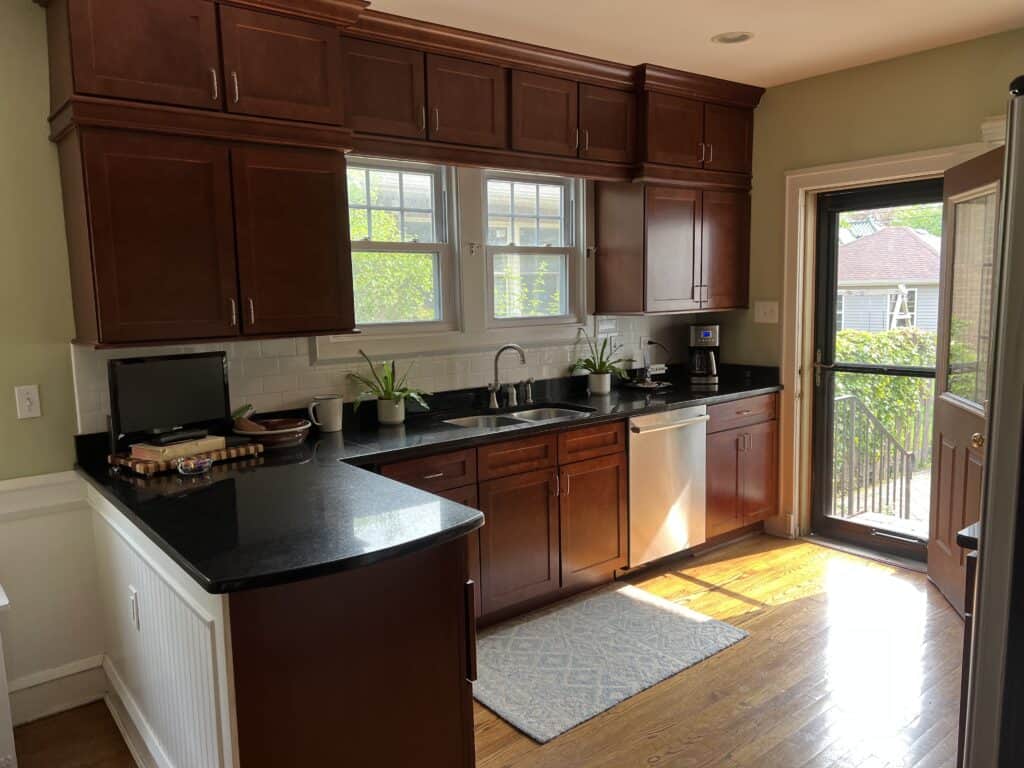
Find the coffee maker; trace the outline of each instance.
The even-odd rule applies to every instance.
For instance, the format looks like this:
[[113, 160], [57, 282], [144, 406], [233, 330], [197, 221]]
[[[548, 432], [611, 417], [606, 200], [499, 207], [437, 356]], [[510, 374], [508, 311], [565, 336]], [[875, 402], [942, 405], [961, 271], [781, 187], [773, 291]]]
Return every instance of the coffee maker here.
[[692, 388], [714, 390], [718, 388], [719, 378], [718, 374], [719, 362], [719, 325], [700, 325], [690, 327], [689, 352], [689, 379]]

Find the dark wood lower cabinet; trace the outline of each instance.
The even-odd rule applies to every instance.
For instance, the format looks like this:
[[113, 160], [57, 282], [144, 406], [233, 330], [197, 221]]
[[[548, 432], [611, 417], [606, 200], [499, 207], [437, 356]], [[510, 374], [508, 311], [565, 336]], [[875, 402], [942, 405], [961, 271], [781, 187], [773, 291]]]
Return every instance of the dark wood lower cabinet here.
[[740, 511], [744, 525], [777, 514], [778, 504], [777, 484], [778, 474], [777, 449], [778, 438], [776, 421], [768, 421], [746, 428], [743, 432], [746, 436], [746, 446], [740, 456], [740, 492], [741, 496]]
[[[480, 531], [476, 530], [465, 536], [469, 578], [477, 585], [474, 591], [474, 616], [478, 617], [482, 614], [481, 589]], [[440, 496], [472, 508], [479, 508], [477, 484], [452, 489], [438, 492]]]
[[359, 569], [287, 585], [232, 593], [229, 603], [240, 763], [248, 768], [291, 766], [366, 766], [382, 764], [431, 768], [471, 768], [475, 763], [471, 684], [473, 661], [465, 542], [457, 540], [423, 551]]
[[611, 580], [616, 569], [624, 567], [627, 563], [628, 547], [627, 513], [628, 507], [628, 473], [626, 455], [620, 453], [561, 466], [560, 480], [561, 586], [568, 588], [599, 584]]
[[482, 612], [486, 614], [557, 591], [560, 587], [559, 558], [559, 503], [557, 470], [545, 469], [479, 483], [480, 509], [485, 513], [485, 525], [480, 530]]
[[739, 455], [742, 438], [740, 429], [707, 435], [706, 537], [711, 538], [736, 529], [743, 525], [740, 507]]

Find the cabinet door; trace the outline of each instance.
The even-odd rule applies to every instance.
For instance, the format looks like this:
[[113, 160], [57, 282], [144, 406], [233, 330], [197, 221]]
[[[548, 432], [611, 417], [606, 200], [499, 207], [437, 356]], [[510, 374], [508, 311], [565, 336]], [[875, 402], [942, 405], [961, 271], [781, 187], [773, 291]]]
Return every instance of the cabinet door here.
[[484, 482], [479, 485], [480, 509], [485, 513], [486, 523], [480, 530], [482, 610], [485, 614], [559, 590], [559, 516], [557, 470], [547, 469]]
[[221, 5], [220, 12], [221, 32], [228, 110], [232, 112], [294, 120], [338, 124], [342, 123], [342, 71], [340, 38], [334, 27]]
[[[474, 617], [480, 617], [482, 610], [480, 583], [481, 585], [480, 558], [480, 531], [478, 528], [465, 536], [469, 577], [477, 586], [473, 594], [474, 606]], [[479, 508], [478, 489], [476, 484], [439, 492], [438, 495], [469, 507]]]
[[579, 87], [579, 122], [581, 134], [580, 158], [611, 162], [626, 163], [633, 162], [636, 139], [636, 97], [634, 93], [581, 83]]
[[215, 5], [207, 0], [80, 0], [68, 4], [72, 56], [76, 91], [97, 95], [212, 109], [221, 108], [222, 81], [220, 73]]
[[244, 332], [256, 334], [346, 331], [354, 326], [350, 244], [347, 226], [346, 176], [344, 156], [338, 152], [255, 146], [233, 149], [237, 243]]
[[511, 74], [512, 86], [512, 125], [511, 144], [513, 149], [528, 152], [575, 157], [579, 144], [578, 115], [578, 85], [573, 81], [516, 71]]
[[740, 456], [740, 471], [741, 515], [744, 525], [777, 514], [777, 421], [769, 421], [744, 429], [746, 445]]
[[752, 133], [753, 111], [749, 109], [737, 108], [707, 103], [705, 107], [705, 138], [706, 148], [704, 160], [704, 168], [731, 172], [750, 173], [752, 169]]
[[627, 460], [622, 453], [565, 465], [561, 469], [560, 487], [561, 575], [563, 587], [573, 587], [610, 581], [616, 569], [625, 566], [627, 561]]
[[695, 190], [649, 186], [646, 191], [645, 211], [646, 247], [645, 305], [648, 312], [678, 311], [697, 309], [700, 305], [696, 289], [700, 273], [701, 233], [701, 193]]
[[744, 439], [743, 432], [737, 429], [709, 435], [707, 439], [706, 474], [707, 483], [706, 502], [706, 537], [711, 538], [743, 526], [740, 508], [740, 467], [739, 458]]
[[704, 119], [704, 103], [694, 100], [650, 91], [647, 95], [646, 124], [646, 158], [649, 162], [673, 165], [700, 167], [702, 150]]
[[83, 162], [90, 199], [90, 223], [100, 342], [113, 343], [227, 336], [237, 333], [237, 291], [232, 216], [229, 150], [226, 145], [196, 139], [86, 128], [82, 133]]
[[506, 71], [498, 66], [427, 54], [428, 124], [429, 139], [460, 144], [502, 148], [507, 145], [507, 98]]
[[425, 66], [423, 53], [395, 46], [349, 38], [342, 38], [345, 105], [345, 124], [354, 131], [411, 138], [426, 138]]
[[745, 307], [749, 304], [748, 286], [750, 231], [749, 221], [750, 199], [746, 191], [709, 191], [702, 192], [701, 264], [702, 304], [703, 309], [721, 309]]

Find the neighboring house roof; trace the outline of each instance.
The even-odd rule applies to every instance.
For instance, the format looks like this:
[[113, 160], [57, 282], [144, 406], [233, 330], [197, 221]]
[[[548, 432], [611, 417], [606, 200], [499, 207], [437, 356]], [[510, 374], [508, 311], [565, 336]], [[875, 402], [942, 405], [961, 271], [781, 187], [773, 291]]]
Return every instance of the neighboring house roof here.
[[889, 283], [898, 284], [902, 282], [938, 283], [940, 271], [939, 252], [939, 238], [927, 233], [922, 233], [910, 227], [887, 227], [875, 233], [866, 235], [854, 241], [839, 244], [838, 267], [838, 283]]

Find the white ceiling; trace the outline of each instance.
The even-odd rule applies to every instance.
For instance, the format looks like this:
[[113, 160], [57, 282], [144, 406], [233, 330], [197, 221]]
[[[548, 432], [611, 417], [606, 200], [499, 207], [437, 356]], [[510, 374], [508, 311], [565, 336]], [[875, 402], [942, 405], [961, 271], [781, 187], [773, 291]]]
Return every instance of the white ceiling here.
[[[1024, 0], [701, 0], [436, 0], [372, 0], [372, 9], [629, 64], [651, 63], [762, 86], [771, 86], [1024, 26]], [[711, 35], [736, 29], [755, 33], [753, 41], [726, 46], [709, 42]]]

